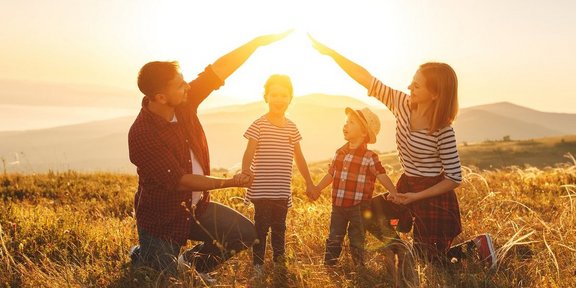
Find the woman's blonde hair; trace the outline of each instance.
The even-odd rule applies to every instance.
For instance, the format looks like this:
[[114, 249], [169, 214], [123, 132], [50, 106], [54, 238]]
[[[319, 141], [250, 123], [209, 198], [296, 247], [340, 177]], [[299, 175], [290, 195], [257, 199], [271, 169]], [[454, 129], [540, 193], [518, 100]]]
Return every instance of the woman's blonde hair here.
[[426, 88], [432, 93], [437, 95], [429, 129], [430, 133], [431, 133], [452, 124], [458, 112], [458, 82], [456, 74], [452, 67], [444, 63], [431, 62], [420, 65], [419, 70], [422, 73], [426, 80]]

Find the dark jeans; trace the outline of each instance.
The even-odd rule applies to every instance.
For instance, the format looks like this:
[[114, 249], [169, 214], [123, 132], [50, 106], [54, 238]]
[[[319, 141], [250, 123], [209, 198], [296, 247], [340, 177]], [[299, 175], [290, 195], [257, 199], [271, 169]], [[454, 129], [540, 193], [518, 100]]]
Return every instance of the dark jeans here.
[[268, 231], [271, 230], [271, 241], [273, 252], [273, 261], [276, 262], [283, 259], [285, 254], [285, 243], [286, 221], [288, 206], [288, 200], [286, 199], [279, 200], [259, 199], [251, 200], [255, 208], [255, 217], [254, 215], [256, 234], [257, 232], [258, 241], [253, 246], [253, 264], [263, 264], [264, 262], [265, 253]]
[[[219, 265], [237, 253], [251, 246], [256, 238], [253, 222], [235, 210], [219, 203], [211, 202], [206, 209], [196, 220], [191, 222], [190, 233], [189, 239], [203, 242], [193, 247], [192, 251], [194, 252], [193, 259], [187, 259], [194, 263], [195, 269], [199, 272], [209, 272], [215, 269]], [[176, 270], [175, 262], [179, 254], [180, 246], [172, 243], [152, 236], [142, 229], [138, 228], [140, 246], [142, 259], [153, 266], [170, 273], [175, 274]]]
[[343, 240], [346, 234], [348, 234], [351, 254], [355, 265], [364, 265], [364, 259], [365, 227], [364, 225], [363, 213], [368, 210], [370, 206], [368, 201], [351, 207], [344, 207], [332, 206], [330, 229], [329, 235], [326, 241], [326, 248], [324, 262], [327, 265], [335, 265], [341, 253]]

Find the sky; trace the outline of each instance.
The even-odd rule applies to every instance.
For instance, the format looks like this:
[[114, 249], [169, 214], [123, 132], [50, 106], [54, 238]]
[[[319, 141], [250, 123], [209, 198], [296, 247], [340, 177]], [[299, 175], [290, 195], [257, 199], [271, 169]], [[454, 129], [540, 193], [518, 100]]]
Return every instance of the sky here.
[[[447, 62], [454, 68], [459, 78], [459, 98], [461, 107], [507, 101], [541, 111], [576, 113], [576, 93], [573, 85], [576, 74], [576, 0], [538, 1], [530, 0], [484, 1], [462, 0], [357, 0], [353, 1], [325, 0], [258, 1], [244, 0], [181, 1], [171, 0], [81, 0], [0, 0], [0, 79], [21, 80], [55, 83], [97, 85], [127, 89], [137, 96], [136, 77], [141, 65], [156, 60], [179, 60], [185, 79], [191, 80], [206, 66], [233, 49], [259, 35], [295, 29], [287, 39], [258, 49], [251, 58], [226, 81], [226, 85], [214, 93], [217, 105], [257, 101], [262, 99], [263, 84], [269, 75], [277, 73], [287, 74], [293, 79], [295, 96], [319, 93], [351, 96], [363, 100], [367, 99], [365, 89], [348, 77], [331, 59], [316, 52], [305, 37], [307, 33], [364, 67], [389, 86], [406, 92], [418, 65], [430, 61]], [[135, 97], [135, 105], [139, 105], [139, 97]]]

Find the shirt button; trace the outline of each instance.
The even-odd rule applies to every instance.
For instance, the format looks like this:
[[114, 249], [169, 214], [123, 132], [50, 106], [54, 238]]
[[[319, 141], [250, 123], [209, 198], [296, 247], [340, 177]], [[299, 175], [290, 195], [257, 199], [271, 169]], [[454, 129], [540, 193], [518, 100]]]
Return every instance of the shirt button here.
[[188, 217], [187, 220], [188, 221], [191, 219]]
[[171, 173], [171, 170], [169, 169], [166, 171], [169, 173]]

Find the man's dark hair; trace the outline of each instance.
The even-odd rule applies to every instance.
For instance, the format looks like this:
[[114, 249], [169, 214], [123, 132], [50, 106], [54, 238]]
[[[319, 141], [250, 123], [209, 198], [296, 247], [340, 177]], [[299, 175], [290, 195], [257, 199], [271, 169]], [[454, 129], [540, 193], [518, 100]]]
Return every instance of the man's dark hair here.
[[141, 92], [148, 97], [152, 98], [156, 94], [163, 91], [162, 90], [167, 86], [168, 82], [174, 78], [180, 71], [180, 67], [178, 61], [156, 61], [145, 64], [140, 70], [138, 76], [138, 87]]

